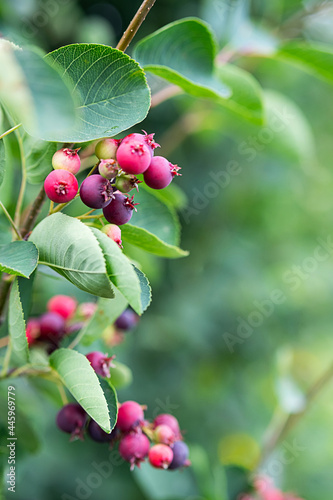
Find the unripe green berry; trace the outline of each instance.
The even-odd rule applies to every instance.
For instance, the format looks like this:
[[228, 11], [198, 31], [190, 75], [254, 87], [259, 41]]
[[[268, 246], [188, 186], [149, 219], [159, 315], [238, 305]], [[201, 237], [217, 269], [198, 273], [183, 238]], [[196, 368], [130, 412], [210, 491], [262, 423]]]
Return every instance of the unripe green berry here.
[[116, 155], [118, 147], [121, 141], [111, 138], [107, 138], [98, 142], [95, 148], [95, 155], [100, 159], [116, 159]]

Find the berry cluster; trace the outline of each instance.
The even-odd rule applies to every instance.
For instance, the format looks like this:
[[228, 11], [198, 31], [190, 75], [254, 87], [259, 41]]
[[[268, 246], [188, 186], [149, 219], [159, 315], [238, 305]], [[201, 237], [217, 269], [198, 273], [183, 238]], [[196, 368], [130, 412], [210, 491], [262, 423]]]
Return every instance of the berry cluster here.
[[[145, 407], [134, 401], [126, 401], [119, 406], [117, 422], [115, 427], [109, 435], [103, 431], [94, 420], [90, 419], [78, 403], [70, 403], [66, 405], [58, 412], [56, 420], [59, 429], [71, 435], [71, 440], [78, 438], [83, 440], [85, 430], [93, 440], [99, 442], [108, 442], [112, 446], [119, 442], [118, 450], [121, 457], [131, 465], [131, 470], [147, 458], [153, 467], [162, 469], [175, 470], [190, 465], [188, 448], [183, 440], [177, 419], [169, 414], [162, 414], [157, 416], [151, 424], [145, 419], [144, 414]], [[100, 360], [93, 353], [89, 355], [98, 369], [104, 364], [105, 360], [100, 364]]]
[[[154, 149], [159, 146], [153, 139], [154, 134], [149, 134], [132, 133], [120, 140], [109, 138], [103, 139], [96, 145], [95, 154], [99, 160], [92, 173], [85, 178], [81, 185], [79, 193], [82, 202], [91, 209], [102, 209], [104, 217], [110, 224], [118, 226], [125, 224], [130, 220], [135, 209], [134, 196], [130, 197], [128, 193], [134, 188], [138, 189], [138, 184], [142, 182], [136, 176], [142, 174], [144, 182], [153, 189], [163, 189], [170, 184], [174, 176], [180, 175], [178, 166], [172, 164], [165, 158], [161, 156], [154, 156]], [[44, 184], [45, 191], [50, 200], [57, 203], [65, 203], [75, 198], [78, 192], [78, 184], [75, 174], [80, 170], [80, 159], [78, 155], [78, 149], [63, 148], [55, 153], [52, 159], [53, 170], [47, 177]], [[117, 234], [116, 228], [109, 228], [110, 237], [121, 246], [120, 229]]]
[[253, 482], [254, 493], [242, 495], [240, 496], [239, 500], [302, 500], [301, 498], [290, 493], [284, 493], [275, 487], [274, 483], [269, 477], [265, 476], [261, 476], [255, 478]]

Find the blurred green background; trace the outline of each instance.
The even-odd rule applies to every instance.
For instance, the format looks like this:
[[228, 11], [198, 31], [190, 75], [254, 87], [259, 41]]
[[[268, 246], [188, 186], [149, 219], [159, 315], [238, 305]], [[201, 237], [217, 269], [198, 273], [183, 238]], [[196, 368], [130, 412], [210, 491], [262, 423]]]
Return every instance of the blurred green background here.
[[[183, 176], [175, 181], [185, 194], [181, 197], [182, 247], [190, 251], [189, 258], [167, 261], [129, 247], [124, 249], [141, 263], [153, 286], [153, 302], [136, 331], [114, 350], [118, 360], [131, 366], [134, 376], [133, 385], [119, 392], [119, 400], [134, 399], [147, 406], [149, 418], [160, 412], [175, 413], [192, 448], [193, 470], [160, 474], [144, 467], [142, 472], [130, 473], [126, 464], [115, 463], [111, 476], [87, 489], [87, 479], [94, 470], [93, 462], [107, 460], [109, 450], [88, 441], [69, 444], [66, 436], [56, 429], [54, 420], [61, 401], [48, 384], [21, 379], [17, 384], [19, 415], [27, 417], [20, 432], [17, 500], [64, 500], [72, 498], [156, 500], [168, 499], [205, 500], [223, 477], [222, 465], [226, 465], [233, 500], [242, 487], [242, 468], [254, 469], [267, 431], [285, 413], [301, 410], [305, 392], [331, 363], [333, 308], [333, 253], [332, 86], [276, 59], [235, 57], [234, 62], [252, 73], [265, 90], [268, 123], [260, 128], [237, 119], [221, 107], [186, 96], [178, 96], [151, 110], [148, 118], [139, 127], [155, 134], [169, 160], [182, 166]], [[211, 24], [221, 45], [228, 43], [232, 50], [249, 46], [262, 50], [274, 43], [276, 38], [300, 37], [311, 41], [332, 42], [333, 2], [286, 0], [227, 1], [217, 0], [195, 1], [158, 0], [138, 34], [137, 40], [165, 24], [186, 16], [198, 16]], [[95, 42], [115, 45], [140, 3], [132, 1], [54, 0], [2, 0], [0, 7], [0, 30], [21, 41], [39, 45], [46, 51], [74, 42]], [[331, 427], [333, 412], [333, 386], [327, 386], [298, 424], [266, 462], [264, 469], [284, 491], [293, 491], [306, 500], [332, 500], [333, 441]], [[43, 313], [48, 298], [55, 293], [70, 293], [83, 301], [89, 298], [62, 279], [40, 275], [35, 286], [34, 313]], [[10, 205], [18, 186], [8, 187], [0, 193], [2, 200]], [[150, 81], [153, 89], [161, 83], [155, 79]], [[19, 167], [13, 162], [12, 176]]]

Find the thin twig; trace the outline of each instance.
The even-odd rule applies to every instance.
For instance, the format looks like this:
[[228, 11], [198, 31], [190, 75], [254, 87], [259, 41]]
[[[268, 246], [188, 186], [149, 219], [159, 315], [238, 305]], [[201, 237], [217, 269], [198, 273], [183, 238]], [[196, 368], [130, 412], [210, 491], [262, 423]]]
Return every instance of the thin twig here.
[[0, 135], [0, 140], [14, 131], [19, 128], [22, 124], [21, 123], [17, 125], [16, 125], [10, 129]]
[[16, 234], [19, 240], [22, 240], [22, 237], [18, 228], [13, 220], [5, 207], [1, 201], [0, 200], [0, 205], [7, 218]]
[[46, 194], [45, 193], [45, 192], [43, 185], [40, 191], [32, 205], [22, 226], [20, 231], [22, 235], [23, 238], [29, 233], [32, 228], [44, 202]]
[[121, 51], [125, 51], [134, 37], [156, 0], [144, 0], [143, 2], [130, 23], [119, 42], [116, 48]]
[[158, 105], [167, 100], [179, 94], [183, 93], [183, 90], [179, 87], [175, 85], [171, 85], [157, 92], [151, 97], [151, 108], [158, 106]]

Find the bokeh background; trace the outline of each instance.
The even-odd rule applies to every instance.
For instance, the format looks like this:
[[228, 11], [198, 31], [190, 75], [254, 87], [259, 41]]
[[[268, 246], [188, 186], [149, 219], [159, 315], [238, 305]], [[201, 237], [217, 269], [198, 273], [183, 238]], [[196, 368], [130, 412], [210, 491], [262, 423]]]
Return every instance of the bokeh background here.
[[[17, 385], [21, 422], [17, 492], [13, 497], [20, 500], [64, 500], [73, 498], [154, 500], [219, 498], [218, 486], [227, 474], [231, 500], [235, 500], [244, 480], [244, 470], [254, 471], [268, 433], [277, 428], [283, 415], [303, 409], [305, 392], [331, 364], [333, 343], [333, 254], [332, 86], [285, 63], [263, 57], [244, 58], [236, 54], [232, 61], [254, 74], [264, 89], [268, 120], [265, 127], [250, 125], [215, 104], [180, 95], [152, 109], [147, 119], [137, 128], [156, 132], [156, 137], [171, 162], [181, 164], [183, 176], [176, 180], [182, 229], [182, 247], [190, 251], [188, 258], [167, 261], [129, 247], [124, 249], [141, 264], [153, 286], [153, 302], [134, 333], [127, 335], [125, 343], [113, 349], [118, 359], [132, 367], [133, 385], [119, 392], [119, 400], [134, 399], [148, 406], [148, 416], [167, 411], [176, 414], [191, 446], [194, 468], [183, 473], [158, 473], [149, 469], [130, 474], [127, 464], [114, 463], [113, 473], [96, 486], [87, 486], [87, 479], [94, 470], [93, 463], [108, 459], [109, 450], [87, 441], [71, 443], [55, 426], [55, 415], [60, 406], [59, 395], [46, 382], [21, 380]], [[228, 43], [231, 51], [251, 45], [262, 52], [280, 38], [297, 37], [332, 44], [333, 2], [287, 0], [255, 1], [210, 0], [202, 1], [158, 0], [138, 34], [137, 40], [168, 23], [186, 16], [198, 16], [212, 25], [221, 46]], [[50, 0], [2, 0], [0, 7], [1, 31], [19, 41], [40, 45], [45, 52], [73, 42], [98, 42], [114, 46], [139, 5], [138, 1]], [[266, 461], [264, 469], [284, 491], [293, 491], [306, 500], [332, 500], [332, 447], [333, 387], [327, 385], [298, 423]], [[36, 280], [33, 313], [43, 313], [47, 299], [55, 293], [69, 293], [84, 301], [90, 298], [61, 279], [42, 274]], [[7, 181], [0, 191], [2, 201], [9, 206], [18, 186]], [[13, 179], [19, 166], [14, 158], [11, 171]], [[161, 82], [150, 80], [153, 90]]]

